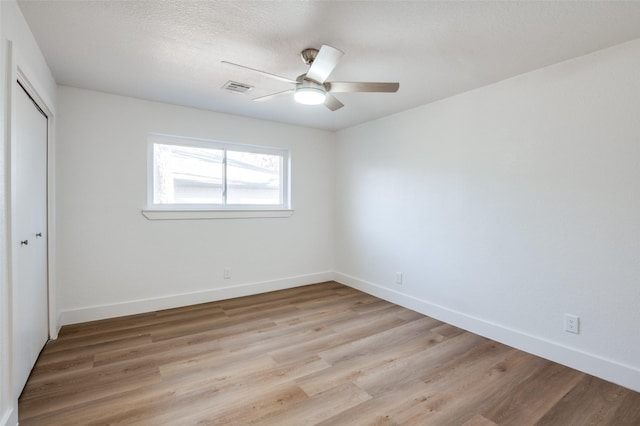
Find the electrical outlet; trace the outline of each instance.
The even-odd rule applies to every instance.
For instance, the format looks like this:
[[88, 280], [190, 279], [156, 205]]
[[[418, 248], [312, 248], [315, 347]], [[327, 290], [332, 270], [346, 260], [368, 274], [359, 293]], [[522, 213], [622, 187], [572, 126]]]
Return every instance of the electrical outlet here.
[[564, 328], [566, 332], [568, 332], [578, 334], [580, 333], [580, 324], [579, 317], [575, 315], [569, 314], [565, 314], [564, 317]]
[[226, 279], [230, 279], [231, 277], [231, 269], [229, 267], [225, 267], [223, 271], [223, 278]]
[[396, 272], [395, 275], [395, 284], [400, 285], [402, 285], [402, 279], [403, 281], [402, 272]]

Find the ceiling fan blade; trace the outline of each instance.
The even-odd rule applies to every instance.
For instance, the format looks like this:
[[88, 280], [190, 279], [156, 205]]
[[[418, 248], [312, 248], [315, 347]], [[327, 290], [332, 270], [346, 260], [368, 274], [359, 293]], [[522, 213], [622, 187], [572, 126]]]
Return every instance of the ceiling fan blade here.
[[295, 89], [290, 89], [288, 90], [287, 90], [271, 94], [259, 97], [253, 99], [251, 100], [256, 101], [260, 102], [269, 100], [286, 94], [293, 93], [295, 92]]
[[290, 78], [283, 77], [270, 73], [260, 70], [252, 68], [242, 65], [226, 61], [221, 61], [221, 64], [222, 63], [249, 70], [255, 72], [259, 73], [268, 77], [273, 78], [277, 80], [289, 83], [296, 84], [297, 82], [296, 80], [288, 79]]
[[343, 107], [344, 105], [336, 98], [332, 95], [326, 92], [326, 96], [324, 104], [328, 108], [332, 111], [334, 111]]
[[357, 92], [378, 92], [391, 93], [396, 92], [399, 88], [399, 83], [395, 82], [326, 82], [325, 86], [329, 92], [334, 93]]
[[338, 49], [324, 44], [320, 49], [316, 57], [310, 67], [306, 75], [307, 78], [322, 84], [324, 83], [333, 70], [344, 53]]

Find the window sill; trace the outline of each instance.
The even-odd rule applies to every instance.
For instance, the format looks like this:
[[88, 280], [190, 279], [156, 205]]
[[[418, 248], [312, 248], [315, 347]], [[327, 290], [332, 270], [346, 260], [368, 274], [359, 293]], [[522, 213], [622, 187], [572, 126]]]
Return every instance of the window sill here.
[[220, 219], [234, 219], [257, 218], [284, 218], [289, 217], [293, 214], [294, 210], [289, 209], [283, 210], [152, 210], [146, 209], [141, 211], [142, 215], [149, 220], [197, 220]]

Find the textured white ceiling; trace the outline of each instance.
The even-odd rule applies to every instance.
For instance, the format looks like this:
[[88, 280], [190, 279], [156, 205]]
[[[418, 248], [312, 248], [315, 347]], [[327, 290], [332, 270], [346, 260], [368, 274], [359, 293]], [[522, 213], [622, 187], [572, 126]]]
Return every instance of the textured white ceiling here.
[[[57, 82], [61, 84], [235, 114], [332, 130], [344, 128], [450, 96], [541, 67], [640, 37], [640, 1], [623, 2], [591, 1], [488, 2], [478, 1], [223, 1], [160, 0], [146, 1], [46, 1], [20, 0], [19, 4], [43, 52]], [[346, 52], [329, 80], [356, 81], [399, 81], [401, 86], [396, 94], [336, 94], [346, 107], [332, 113], [323, 106], [297, 105], [290, 96], [263, 102], [251, 102], [251, 98], [289, 88], [288, 84], [219, 63], [226, 60], [292, 78], [307, 71], [298, 54], [305, 47], [318, 47], [326, 43]], [[228, 79], [253, 85], [255, 89], [247, 94], [235, 94], [220, 89]]]

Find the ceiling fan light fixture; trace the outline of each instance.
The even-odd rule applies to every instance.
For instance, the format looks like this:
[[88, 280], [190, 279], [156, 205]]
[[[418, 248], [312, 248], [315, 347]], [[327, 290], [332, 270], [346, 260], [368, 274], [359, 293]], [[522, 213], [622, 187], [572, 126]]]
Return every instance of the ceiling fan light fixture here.
[[294, 98], [297, 103], [308, 105], [318, 105], [324, 103], [326, 98], [326, 92], [322, 88], [306, 86], [302, 86], [297, 88], [294, 94]]

